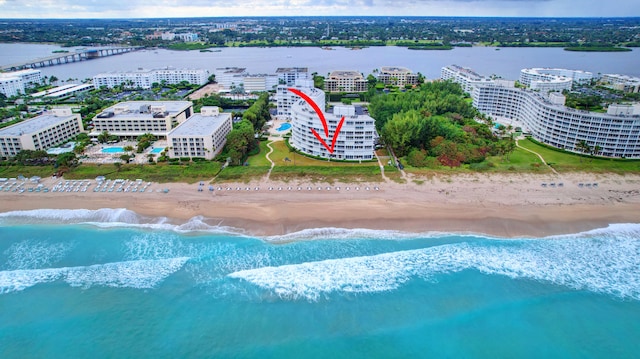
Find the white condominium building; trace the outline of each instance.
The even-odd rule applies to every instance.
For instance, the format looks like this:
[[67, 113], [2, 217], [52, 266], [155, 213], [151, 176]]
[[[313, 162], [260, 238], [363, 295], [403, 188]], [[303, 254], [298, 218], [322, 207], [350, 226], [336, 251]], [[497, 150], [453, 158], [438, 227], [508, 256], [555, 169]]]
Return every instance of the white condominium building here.
[[324, 80], [325, 91], [330, 92], [367, 92], [367, 81], [360, 72], [354, 71], [333, 71], [325, 81]]
[[640, 92], [640, 77], [633, 77], [625, 75], [613, 74], [604, 74], [601, 79], [601, 82], [607, 85], [611, 88], [621, 91], [629, 93], [635, 93]]
[[216, 68], [214, 72], [215, 74], [215, 78], [217, 83], [226, 89], [230, 89], [239, 86], [243, 81], [244, 77], [248, 75], [246, 68], [230, 67], [223, 68]]
[[41, 70], [26, 69], [18, 71], [4, 73], [0, 73], [0, 93], [1, 93], [8, 97], [16, 96], [20, 94], [25, 94], [25, 88], [34, 86], [42, 83]]
[[110, 88], [117, 86], [122, 85], [126, 88], [151, 88], [154, 83], [160, 84], [164, 81], [168, 84], [177, 84], [184, 81], [188, 82], [192, 84], [202, 85], [208, 83], [209, 71], [201, 69], [181, 69], [166, 68], [162, 69], [156, 69], [150, 70], [140, 69], [136, 71], [104, 73], [93, 76], [93, 84], [95, 88], [99, 88], [103, 86]]
[[558, 87], [560, 92], [565, 89], [570, 90], [573, 83], [582, 84], [587, 83], [593, 79], [593, 73], [579, 70], [574, 70], [555, 68], [528, 68], [521, 70], [519, 82], [528, 87], [533, 89], [544, 90], [548, 88]]
[[413, 85], [417, 84], [418, 82], [419, 75], [406, 68], [402, 67], [394, 67], [386, 66], [380, 68], [378, 75], [378, 80], [385, 84], [389, 84], [402, 87], [408, 84]]
[[191, 116], [193, 112], [192, 102], [188, 101], [129, 101], [116, 104], [108, 108], [93, 118], [94, 129], [89, 135], [93, 137], [97, 136], [104, 131], [122, 138], [135, 138], [143, 134], [150, 133], [158, 137], [165, 137], [171, 130]]
[[[295, 148], [304, 153], [325, 158], [348, 160], [369, 160], [373, 158], [374, 144], [377, 136], [374, 119], [364, 113], [361, 107], [341, 105], [334, 107], [332, 112], [324, 113], [328, 131], [328, 136], [326, 136], [323, 124], [318, 115], [307, 102], [300, 98], [291, 106], [292, 128], [292, 135], [289, 143]], [[318, 89], [312, 88], [304, 91], [322, 110], [325, 105], [325, 93]], [[337, 126], [344, 115], [345, 120], [336, 140], [333, 154], [324, 146], [313, 133], [312, 129], [316, 131], [330, 148], [336, 135]]]
[[68, 108], [56, 108], [39, 116], [2, 129], [0, 129], [0, 158], [7, 158], [12, 157], [22, 150], [45, 150], [65, 142], [84, 131], [80, 114], [75, 114]]
[[491, 83], [493, 80], [480, 75], [474, 71], [472, 69], [456, 65], [449, 65], [441, 69], [441, 79], [446, 80], [450, 80], [459, 84], [460, 84], [463, 90], [468, 93], [472, 93], [475, 86], [480, 85], [486, 83]]
[[211, 160], [222, 150], [226, 142], [226, 138], [232, 129], [232, 124], [231, 113], [221, 113], [218, 107], [212, 106], [208, 107], [202, 107], [201, 112], [193, 115], [184, 122], [167, 134], [167, 141], [169, 145], [169, 157], [199, 157]]
[[555, 147], [575, 152], [581, 152], [577, 147], [578, 142], [584, 140], [592, 147], [599, 146], [601, 151], [597, 154], [610, 157], [640, 158], [640, 112], [636, 109], [616, 109], [610, 113], [598, 113], [573, 109], [564, 106], [564, 96], [557, 93], [544, 94], [501, 84], [487, 84], [482, 86], [476, 87], [472, 95], [474, 107], [484, 114], [496, 117], [503, 117], [516, 120], [523, 125], [523, 131], [530, 133], [535, 139]]
[[[295, 88], [309, 95], [314, 88], [314, 84], [313, 80], [307, 80], [299, 79], [295, 81], [294, 85], [280, 85], [277, 87], [276, 98], [277, 106], [276, 115], [282, 118], [289, 119], [291, 118], [291, 106], [301, 98], [289, 90], [289, 88]], [[324, 106], [325, 101], [324, 93], [318, 104]]]
[[252, 92], [259, 92], [272, 91], [277, 86], [279, 81], [277, 75], [273, 74], [260, 74], [254, 75], [245, 76], [240, 79], [243, 84], [245, 92], [251, 93]]
[[277, 68], [276, 73], [278, 77], [280, 85], [281, 84], [289, 85], [290, 86], [295, 84], [296, 80], [305, 80], [310, 78], [307, 67], [292, 67], [290, 68]]

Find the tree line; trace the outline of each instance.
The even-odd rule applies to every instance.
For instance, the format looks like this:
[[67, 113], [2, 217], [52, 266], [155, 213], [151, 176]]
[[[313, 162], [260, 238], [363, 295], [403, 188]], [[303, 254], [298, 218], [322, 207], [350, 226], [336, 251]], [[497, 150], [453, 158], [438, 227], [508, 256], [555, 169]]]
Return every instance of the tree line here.
[[418, 167], [432, 167], [440, 165], [455, 167], [465, 164], [483, 162], [488, 155], [505, 154], [514, 149], [510, 138], [500, 139], [494, 135], [486, 122], [476, 120], [484, 117], [466, 100], [460, 85], [448, 81], [427, 83], [411, 91], [375, 96], [369, 107], [369, 112], [376, 122], [376, 127], [384, 143], [392, 148], [397, 157], [405, 156], [409, 164]]

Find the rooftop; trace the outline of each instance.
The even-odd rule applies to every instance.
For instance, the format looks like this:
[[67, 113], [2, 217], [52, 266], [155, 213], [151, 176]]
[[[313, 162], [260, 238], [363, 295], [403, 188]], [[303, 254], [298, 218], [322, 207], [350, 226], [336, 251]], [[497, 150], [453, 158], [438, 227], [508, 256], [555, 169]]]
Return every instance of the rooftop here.
[[0, 136], [21, 136], [25, 134], [34, 134], [41, 130], [57, 124], [68, 119], [77, 117], [78, 115], [74, 114], [66, 116], [55, 116], [51, 111], [42, 115], [36, 117], [2, 129], [0, 129]]
[[170, 132], [167, 136], [199, 136], [212, 133], [218, 129], [223, 123], [231, 117], [231, 113], [221, 113], [215, 116], [204, 116], [198, 113], [193, 115], [188, 119]]
[[113, 113], [113, 117], [124, 116], [122, 117], [145, 116], [153, 115], [152, 107], [158, 107], [163, 106], [167, 116], [174, 116], [184, 111], [188, 108], [192, 106], [192, 102], [188, 101], [126, 101], [114, 105], [106, 109], [101, 113], [98, 116], [106, 114], [110, 112]]
[[341, 70], [337, 71], [332, 71], [330, 74], [329, 78], [346, 78], [363, 79], [363, 77], [361, 73], [357, 71], [353, 70]]
[[287, 68], [277, 68], [276, 73], [303, 73], [308, 72], [308, 68], [306, 67], [289, 67]]
[[411, 70], [407, 68], [403, 67], [384, 66], [380, 68], [381, 73], [382, 72], [395, 73], [411, 73]]

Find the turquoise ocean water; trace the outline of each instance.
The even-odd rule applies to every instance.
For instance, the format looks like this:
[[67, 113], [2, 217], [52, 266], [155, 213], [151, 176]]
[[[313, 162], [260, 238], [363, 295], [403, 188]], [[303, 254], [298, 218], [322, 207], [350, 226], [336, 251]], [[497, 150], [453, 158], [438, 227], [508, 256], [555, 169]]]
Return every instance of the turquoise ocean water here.
[[98, 210], [41, 210], [0, 214], [0, 358], [224, 358], [228, 357], [293, 358], [634, 358], [640, 354], [640, 224], [620, 224], [584, 233], [539, 239], [504, 239], [442, 233], [409, 234], [390, 231], [315, 229], [278, 237], [255, 238], [200, 217], [178, 226], [160, 218], [144, 218], [124, 209]]

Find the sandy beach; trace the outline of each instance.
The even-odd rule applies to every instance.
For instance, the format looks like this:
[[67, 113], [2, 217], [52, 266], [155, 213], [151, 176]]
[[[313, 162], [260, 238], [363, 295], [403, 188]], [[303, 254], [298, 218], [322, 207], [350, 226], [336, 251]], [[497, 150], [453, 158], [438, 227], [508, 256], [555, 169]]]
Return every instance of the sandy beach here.
[[[155, 217], [167, 217], [176, 222], [185, 222], [196, 216], [202, 216], [222, 225], [243, 229], [249, 233], [259, 236], [285, 234], [311, 228], [360, 228], [394, 230], [409, 232], [438, 231], [487, 234], [502, 237], [535, 237], [573, 233], [604, 227], [613, 223], [640, 223], [640, 175], [601, 175], [581, 173], [558, 176], [522, 175], [487, 175], [483, 174], [446, 176], [410, 180], [403, 184], [392, 182], [361, 184], [291, 182], [287, 183], [266, 181], [247, 183], [214, 184], [214, 190], [210, 192], [207, 182], [199, 192], [199, 184], [172, 183], [151, 185], [152, 192], [93, 192], [95, 181], [87, 192], [16, 193], [0, 191], [0, 211], [39, 209], [81, 209], [126, 208], [144, 216]], [[41, 183], [51, 188], [61, 179], [46, 179]]]

